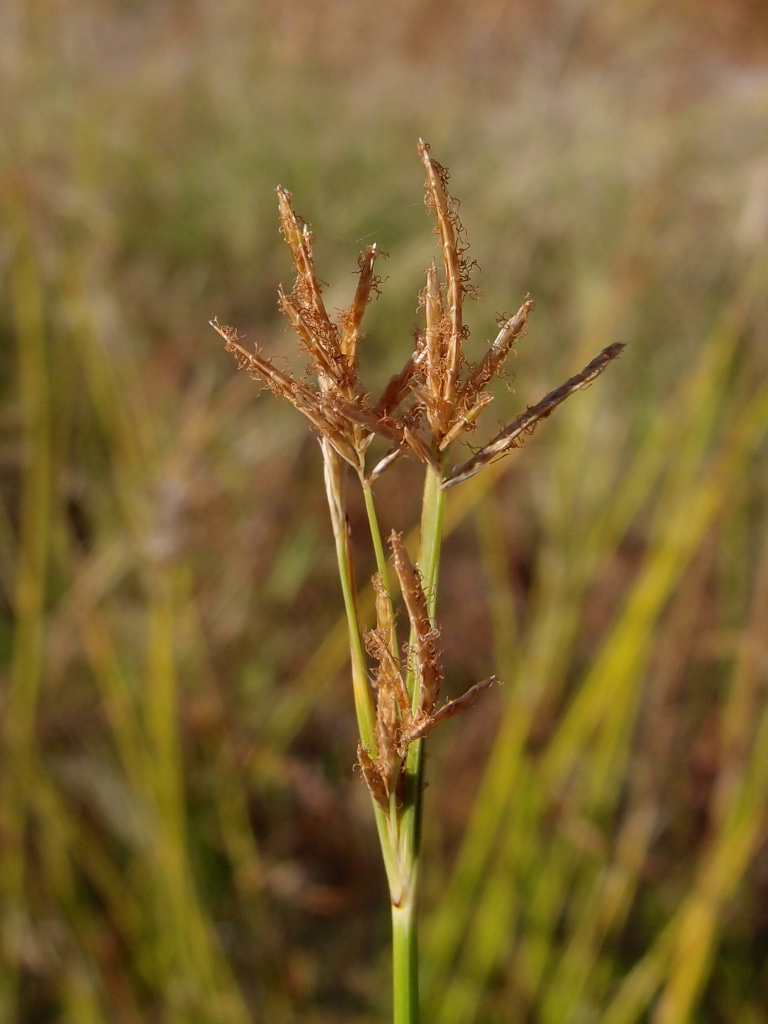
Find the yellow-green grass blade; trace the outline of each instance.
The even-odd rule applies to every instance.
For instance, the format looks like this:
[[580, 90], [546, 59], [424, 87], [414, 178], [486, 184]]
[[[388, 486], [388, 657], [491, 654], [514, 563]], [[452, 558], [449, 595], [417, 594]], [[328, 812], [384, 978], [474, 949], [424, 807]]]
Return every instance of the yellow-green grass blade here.
[[10, 292], [15, 339], [20, 411], [23, 421], [23, 463], [13, 598], [15, 622], [13, 632], [9, 690], [5, 703], [2, 730], [4, 749], [0, 795], [0, 819], [4, 838], [0, 846], [0, 902], [3, 924], [0, 934], [0, 1017], [11, 1020], [16, 1017], [19, 973], [23, 950], [31, 925], [26, 898], [28, 879], [25, 853], [29, 824], [29, 806], [38, 752], [36, 729], [44, 662], [44, 633], [51, 534], [51, 472], [49, 338], [45, 323], [43, 286], [17, 196], [12, 196], [6, 215], [16, 233], [19, 246], [10, 269]]

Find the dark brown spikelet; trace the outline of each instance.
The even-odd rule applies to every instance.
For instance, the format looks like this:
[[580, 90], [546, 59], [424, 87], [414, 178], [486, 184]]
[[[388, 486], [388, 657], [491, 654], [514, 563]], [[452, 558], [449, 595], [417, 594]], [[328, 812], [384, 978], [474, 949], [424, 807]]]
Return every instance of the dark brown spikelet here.
[[376, 413], [385, 414], [396, 408], [411, 392], [412, 382], [422, 359], [418, 348], [408, 359], [401, 370], [390, 378], [375, 407]]

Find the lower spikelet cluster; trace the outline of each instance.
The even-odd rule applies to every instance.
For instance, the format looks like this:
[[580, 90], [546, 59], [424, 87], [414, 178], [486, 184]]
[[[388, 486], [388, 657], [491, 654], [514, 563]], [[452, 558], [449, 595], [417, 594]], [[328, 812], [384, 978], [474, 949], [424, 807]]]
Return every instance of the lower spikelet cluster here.
[[398, 655], [398, 645], [390, 598], [379, 574], [375, 576], [373, 582], [376, 599], [377, 626], [366, 634], [366, 647], [376, 666], [373, 681], [376, 697], [375, 750], [369, 750], [361, 743], [358, 748], [359, 763], [371, 794], [382, 807], [389, 807], [391, 799], [397, 795], [397, 786], [410, 744], [426, 736], [435, 726], [471, 705], [479, 694], [497, 680], [495, 675], [472, 686], [460, 697], [436, 708], [443, 679], [438, 643], [439, 631], [430, 619], [427, 601], [419, 571], [411, 560], [399, 534], [393, 532], [389, 539], [393, 562], [408, 615], [411, 638], [402, 661]]

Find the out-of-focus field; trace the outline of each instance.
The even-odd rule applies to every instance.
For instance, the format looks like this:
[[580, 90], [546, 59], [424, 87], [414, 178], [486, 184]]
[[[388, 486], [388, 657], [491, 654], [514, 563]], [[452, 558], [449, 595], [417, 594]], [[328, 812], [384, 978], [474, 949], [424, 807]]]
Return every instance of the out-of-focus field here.
[[[344, 626], [316, 442], [296, 415], [235, 371], [206, 320], [215, 314], [280, 360], [292, 360], [293, 341], [276, 316], [276, 286], [292, 275], [277, 229], [274, 185], [284, 184], [314, 231], [330, 308], [349, 303], [358, 251], [375, 240], [388, 254], [382, 295], [369, 311], [364, 373], [378, 387], [409, 352], [424, 270], [438, 250], [423, 204], [419, 135], [451, 170], [483, 296], [470, 311], [476, 355], [529, 291], [538, 304], [507, 395], [503, 387], [475, 439], [486, 437], [617, 339], [629, 346], [598, 384], [571, 399], [520, 452], [450, 494], [440, 601], [450, 690], [497, 671], [505, 684], [430, 742], [424, 862], [423, 1003], [429, 1024], [717, 1024], [768, 1022], [768, 489], [768, 18], [761, 2], [511, 3], [214, 2], [137, 4], [9, 0], [0, 11], [0, 737], [0, 1020], [25, 1024], [372, 1024], [389, 1016], [388, 927], [385, 886], [366, 791], [352, 768], [356, 740]], [[418, 503], [416, 467], [402, 464], [380, 482], [387, 527], [408, 528]], [[373, 559], [358, 551], [361, 584]]]

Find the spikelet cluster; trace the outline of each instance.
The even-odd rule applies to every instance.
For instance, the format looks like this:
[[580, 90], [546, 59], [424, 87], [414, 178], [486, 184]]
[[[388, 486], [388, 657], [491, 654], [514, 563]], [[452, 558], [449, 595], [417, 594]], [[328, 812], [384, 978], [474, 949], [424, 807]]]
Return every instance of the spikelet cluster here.
[[[434, 727], [472, 704], [479, 694], [497, 680], [495, 675], [477, 683], [456, 699], [445, 703], [436, 711], [443, 675], [440, 662], [439, 630], [430, 618], [427, 599], [419, 571], [411, 560], [399, 534], [392, 532], [389, 539], [393, 562], [408, 615], [411, 640], [406, 648], [404, 660], [398, 657], [397, 638], [390, 599], [378, 573], [373, 580], [376, 602], [377, 626], [366, 634], [366, 647], [376, 665], [373, 681], [377, 697], [375, 734], [376, 752], [372, 753], [361, 743], [358, 747], [358, 758], [364, 777], [375, 800], [386, 809], [396, 792], [409, 745], [429, 734]], [[412, 676], [414, 683], [410, 694], [404, 672]]]
[[[403, 454], [412, 454], [434, 468], [442, 467], [444, 450], [473, 424], [494, 398], [487, 388], [492, 378], [502, 373], [505, 361], [525, 329], [534, 304], [528, 297], [513, 316], [505, 320], [482, 358], [475, 365], [466, 359], [464, 350], [468, 332], [463, 319], [463, 302], [476, 292], [469, 279], [472, 268], [456, 201], [448, 190], [448, 172], [431, 156], [429, 144], [419, 141], [419, 153], [426, 170], [425, 204], [435, 218], [442, 259], [443, 281], [434, 264], [428, 268], [420, 302], [424, 312], [424, 328], [416, 333], [414, 350], [375, 401], [363, 388], [359, 375], [358, 352], [365, 309], [381, 284], [374, 268], [380, 252], [373, 244], [358, 256], [358, 284], [350, 306], [334, 319], [326, 309], [313, 255], [313, 234], [294, 209], [291, 194], [280, 186], [277, 190], [281, 231], [290, 250], [297, 276], [290, 292], [279, 289], [279, 306], [297, 334], [300, 348], [310, 356], [310, 379], [298, 380], [277, 368], [259, 349], [249, 350], [243, 345], [235, 329], [212, 321], [238, 362], [282, 398], [289, 400], [341, 457], [361, 475], [366, 474], [365, 456], [371, 442], [377, 435], [390, 443], [389, 451], [366, 475], [371, 481]], [[546, 406], [548, 395], [507, 444], [501, 434], [470, 460], [475, 471], [514, 446], [553, 408]], [[447, 487], [467, 477], [465, 462], [444, 476]], [[594, 377], [620, 352], [622, 345], [605, 349]]]

